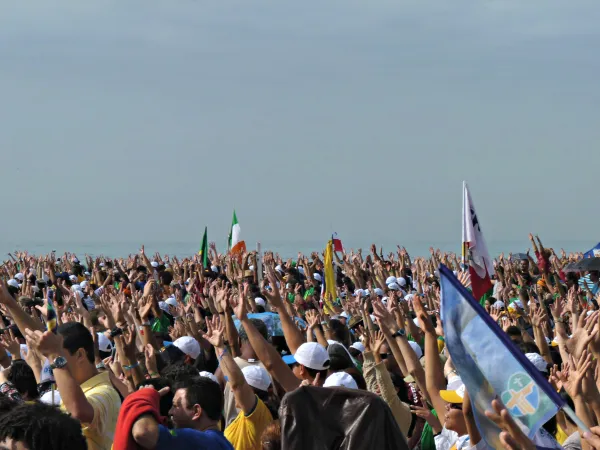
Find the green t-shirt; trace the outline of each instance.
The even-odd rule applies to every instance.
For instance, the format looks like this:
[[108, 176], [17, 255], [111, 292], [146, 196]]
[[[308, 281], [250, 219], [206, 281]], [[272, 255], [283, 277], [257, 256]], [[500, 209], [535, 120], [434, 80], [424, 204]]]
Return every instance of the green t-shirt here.
[[165, 314], [162, 314], [160, 318], [156, 318], [153, 320], [151, 328], [153, 332], [167, 332], [169, 327], [171, 325], [169, 320], [166, 316]]
[[[422, 431], [421, 440], [420, 445], [421, 443], [421, 450], [436, 450], [434, 435], [432, 427], [426, 422]], [[432, 410], [432, 414], [437, 417], [435, 410]]]

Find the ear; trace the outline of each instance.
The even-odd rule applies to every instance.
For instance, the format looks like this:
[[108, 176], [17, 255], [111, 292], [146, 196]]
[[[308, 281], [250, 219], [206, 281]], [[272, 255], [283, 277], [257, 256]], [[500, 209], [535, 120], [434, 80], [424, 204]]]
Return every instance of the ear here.
[[200, 405], [199, 404], [195, 404], [193, 407], [193, 411], [194, 411], [192, 418], [192, 420], [199, 420], [201, 416], [203, 411]]
[[189, 355], [185, 355], [184, 362], [184, 363], [188, 365], [192, 365], [192, 360], [190, 356]]

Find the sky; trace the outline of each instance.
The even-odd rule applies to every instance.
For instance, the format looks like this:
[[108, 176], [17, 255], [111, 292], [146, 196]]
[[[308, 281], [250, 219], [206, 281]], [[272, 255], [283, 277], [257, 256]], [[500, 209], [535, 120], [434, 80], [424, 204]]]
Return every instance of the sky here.
[[250, 242], [310, 242], [324, 240], [335, 230], [349, 242], [435, 242], [460, 240], [462, 181], [467, 179], [487, 241], [526, 241], [530, 230], [549, 241], [572, 239], [597, 243], [599, 210], [593, 203], [598, 191], [600, 86], [597, 81], [600, 70], [600, 4], [595, 0], [452, 0], [356, 0], [306, 1], [92, 0], [84, 2], [31, 0], [4, 3], [0, 17], [0, 200], [4, 207], [0, 235], [3, 250], [19, 243], [80, 242], [199, 242], [205, 225], [211, 238], [224, 243], [235, 207], [245, 239]]

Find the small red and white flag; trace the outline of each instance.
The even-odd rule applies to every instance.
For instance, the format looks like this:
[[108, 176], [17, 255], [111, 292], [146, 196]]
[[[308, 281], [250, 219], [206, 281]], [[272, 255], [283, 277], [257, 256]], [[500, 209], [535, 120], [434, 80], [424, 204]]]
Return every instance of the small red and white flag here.
[[463, 212], [462, 223], [463, 263], [469, 267], [469, 271], [472, 291], [475, 298], [479, 301], [492, 287], [491, 278], [494, 273], [494, 267], [487, 248], [481, 229], [480, 223], [466, 182], [463, 182]]
[[341, 241], [339, 238], [337, 233], [333, 233], [332, 238], [333, 244], [333, 248], [334, 252], [339, 252], [343, 253], [343, 246]]

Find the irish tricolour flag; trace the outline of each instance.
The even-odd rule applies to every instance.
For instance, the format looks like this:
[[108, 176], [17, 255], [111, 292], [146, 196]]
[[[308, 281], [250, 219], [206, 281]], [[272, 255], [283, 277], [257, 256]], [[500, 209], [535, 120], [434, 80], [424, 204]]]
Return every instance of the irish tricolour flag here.
[[245, 242], [241, 237], [241, 229], [239, 224], [237, 218], [235, 210], [234, 209], [232, 223], [228, 241], [230, 253], [242, 255], [246, 250], [246, 246]]
[[466, 182], [463, 182], [463, 206], [462, 223], [463, 263], [468, 266], [473, 296], [480, 302], [483, 296], [492, 290], [491, 278], [494, 273], [493, 263], [491, 259], [481, 230], [481, 226]]

